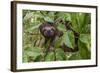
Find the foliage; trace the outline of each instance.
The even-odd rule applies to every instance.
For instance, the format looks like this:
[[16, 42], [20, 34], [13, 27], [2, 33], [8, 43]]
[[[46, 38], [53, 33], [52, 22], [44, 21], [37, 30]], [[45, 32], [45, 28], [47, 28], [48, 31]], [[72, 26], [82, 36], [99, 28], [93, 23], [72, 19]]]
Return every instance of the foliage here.
[[46, 45], [44, 43], [44, 38], [41, 34], [38, 27], [45, 21], [52, 22], [58, 21], [57, 20], [57, 18], [62, 18], [64, 22], [65, 21], [67, 20], [71, 22], [72, 22], [72, 28], [79, 33], [80, 33], [79, 39], [78, 42], [79, 51], [77, 52], [71, 53], [73, 52], [64, 52], [63, 49], [59, 48], [59, 45], [64, 42], [68, 47], [73, 48], [75, 45], [74, 40], [75, 42], [73, 32], [69, 31], [66, 31], [66, 29], [63, 23], [59, 22], [59, 23], [56, 22], [57, 27], [58, 29], [63, 31], [64, 33], [64, 34], [61, 38], [57, 38], [55, 45], [54, 43], [54, 48], [56, 52], [56, 54], [53, 53], [55, 52], [51, 52], [46, 56], [46, 60], [44, 61], [54, 61], [54, 57], [56, 56], [56, 60], [75, 60], [90, 59], [91, 57], [91, 31], [90, 33], [91, 15], [89, 13], [73, 12], [63, 12], [43, 11], [27, 10], [23, 10], [23, 62], [38, 62], [43, 61], [44, 56], [45, 52], [42, 50], [46, 49], [45, 47]]

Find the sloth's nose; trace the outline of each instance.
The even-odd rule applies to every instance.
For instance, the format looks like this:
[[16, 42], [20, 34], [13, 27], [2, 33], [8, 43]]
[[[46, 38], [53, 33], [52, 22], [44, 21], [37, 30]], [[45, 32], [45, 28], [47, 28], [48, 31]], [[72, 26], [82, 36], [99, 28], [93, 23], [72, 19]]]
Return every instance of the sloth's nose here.
[[51, 30], [48, 30], [48, 33], [51, 33]]

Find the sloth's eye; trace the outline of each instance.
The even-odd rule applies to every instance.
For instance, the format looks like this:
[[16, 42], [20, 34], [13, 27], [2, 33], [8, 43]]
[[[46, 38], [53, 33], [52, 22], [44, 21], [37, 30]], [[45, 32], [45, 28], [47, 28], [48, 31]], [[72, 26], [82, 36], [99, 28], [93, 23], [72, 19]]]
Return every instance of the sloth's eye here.
[[47, 30], [45, 29], [43, 29], [43, 32]]
[[50, 30], [55, 31], [53, 28]]

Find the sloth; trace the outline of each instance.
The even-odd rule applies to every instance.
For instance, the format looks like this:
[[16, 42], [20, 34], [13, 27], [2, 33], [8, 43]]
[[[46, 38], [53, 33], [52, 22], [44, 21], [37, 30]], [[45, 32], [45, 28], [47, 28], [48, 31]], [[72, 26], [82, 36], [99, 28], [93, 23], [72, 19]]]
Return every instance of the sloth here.
[[[63, 36], [63, 32], [57, 29], [57, 28], [54, 24], [54, 23], [49, 22], [46, 22], [42, 23], [39, 27], [40, 33], [43, 35], [45, 39], [45, 43], [43, 44], [47, 44], [49, 41], [48, 49], [47, 47], [45, 54], [46, 52], [45, 57], [49, 51], [51, 51], [52, 46], [54, 48], [54, 44], [57, 43], [55, 41], [56, 37], [60, 37]], [[58, 46], [63, 49], [64, 52], [77, 52], [79, 50], [78, 47], [78, 43], [79, 33], [78, 33], [74, 30], [71, 28], [71, 22], [67, 21], [66, 20], [65, 25], [66, 30], [74, 31], [73, 32], [74, 34], [75, 44], [74, 48], [71, 48], [69, 47], [64, 43], [60, 45]], [[53, 48], [54, 53], [55, 51]], [[56, 58], [55, 57], [55, 59], [56, 59]]]
[[[63, 32], [57, 29], [54, 25], [54, 23], [46, 22], [43, 23], [39, 26], [39, 29], [41, 33], [44, 37], [45, 38], [45, 42], [44, 45], [48, 44], [48, 46], [47, 49], [45, 50], [44, 61], [48, 53], [48, 52], [53, 51], [55, 55], [54, 44], [55, 44], [55, 40], [57, 37], [61, 37], [63, 35]], [[56, 56], [55, 56], [55, 60], [56, 60]], [[49, 43], [49, 44], [48, 43]]]
[[53, 24], [49, 22], [43, 22], [45, 23], [41, 24], [39, 28], [40, 28], [40, 31], [44, 37], [49, 39], [55, 37], [57, 32], [56, 33], [57, 29], [53, 26]]
[[47, 22], [43, 22], [45, 23], [42, 23], [39, 27], [41, 33], [45, 38], [45, 45], [50, 39], [51, 44], [50, 42], [51, 45], [57, 36], [60, 37], [63, 35], [63, 32], [57, 29], [54, 25], [54, 23]]

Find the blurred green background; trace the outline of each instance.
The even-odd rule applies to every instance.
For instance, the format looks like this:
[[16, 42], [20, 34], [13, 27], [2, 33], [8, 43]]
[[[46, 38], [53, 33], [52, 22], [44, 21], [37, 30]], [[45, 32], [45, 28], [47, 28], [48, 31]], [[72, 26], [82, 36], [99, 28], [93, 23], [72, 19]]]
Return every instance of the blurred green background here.
[[[69, 31], [66, 31], [64, 24], [59, 22], [59, 23], [56, 22], [57, 27], [58, 29], [63, 31], [64, 33], [64, 34], [60, 39], [59, 37], [57, 41], [56, 39], [56, 42], [54, 48], [56, 52], [56, 60], [60, 61], [67, 60], [78, 60], [91, 59], [91, 15], [90, 13], [72, 12], [62, 12], [56, 11], [58, 12], [50, 11], [43, 11], [27, 10], [23, 10], [22, 14], [23, 16], [23, 37], [22, 35], [23, 39], [23, 53], [22, 57], [23, 62], [27, 63], [28, 62], [39, 62], [43, 61], [44, 52], [42, 51], [45, 49], [45, 45], [43, 44], [44, 42], [44, 38], [41, 34], [38, 27], [45, 21], [52, 22], [54, 23], [55, 22], [57, 18], [62, 18], [64, 22], [65, 21], [67, 21], [65, 20], [72, 22], [72, 28], [79, 33], [80, 33], [80, 34], [78, 42], [79, 51], [77, 52], [71, 53], [73, 52], [64, 52], [63, 49], [59, 48], [59, 45], [63, 42], [69, 47], [73, 48], [75, 44], [74, 41], [74, 37], [73, 32]], [[46, 56], [46, 60], [44, 61], [54, 61], [54, 53], [52, 52], [48, 52], [50, 53]]]

